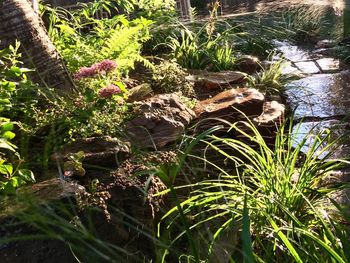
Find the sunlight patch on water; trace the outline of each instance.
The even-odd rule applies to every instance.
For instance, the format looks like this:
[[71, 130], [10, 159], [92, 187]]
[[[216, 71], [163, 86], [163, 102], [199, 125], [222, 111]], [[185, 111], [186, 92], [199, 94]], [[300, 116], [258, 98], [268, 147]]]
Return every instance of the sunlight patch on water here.
[[[330, 149], [332, 153], [330, 157], [335, 159], [349, 157], [350, 153], [349, 141], [347, 140], [349, 131], [348, 130], [349, 123], [344, 122], [332, 120], [328, 121], [312, 122], [307, 122], [296, 125], [293, 130], [292, 135], [294, 139], [293, 142], [294, 148], [299, 144], [306, 138], [306, 142], [301, 149], [303, 153], [307, 153], [318, 140], [323, 137], [322, 134], [325, 136], [331, 131], [332, 131], [331, 135], [329, 139], [332, 141], [341, 138], [345, 139], [340, 141], [331, 149]], [[320, 158], [324, 157], [330, 152], [323, 149], [328, 145], [329, 141], [325, 141], [321, 144], [319, 144], [319, 148], [316, 154], [319, 154]]]
[[318, 74], [294, 81], [288, 84], [286, 88], [286, 92], [289, 102], [293, 108], [296, 108], [295, 114], [298, 119], [306, 116], [311, 117], [329, 117], [342, 115], [346, 115], [350, 113], [350, 100], [348, 95], [350, 88], [350, 71], [343, 71], [345, 72], [334, 74]]

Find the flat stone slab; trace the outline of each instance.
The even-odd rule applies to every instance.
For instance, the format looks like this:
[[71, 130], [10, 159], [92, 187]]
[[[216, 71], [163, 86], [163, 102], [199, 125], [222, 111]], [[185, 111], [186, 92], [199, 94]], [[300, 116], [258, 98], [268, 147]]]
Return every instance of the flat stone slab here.
[[336, 74], [319, 74], [311, 76], [298, 80], [290, 82], [286, 87], [286, 92], [288, 103], [294, 108], [296, 108], [295, 113], [295, 118], [310, 117], [331, 117], [337, 115], [345, 115], [350, 112], [350, 99], [349, 95], [350, 87], [350, 71], [344, 71]]
[[132, 102], [144, 100], [149, 98], [153, 96], [153, 91], [150, 85], [146, 83], [145, 83], [134, 87], [129, 90], [128, 98], [127, 100], [128, 102]]
[[233, 107], [238, 109], [248, 116], [257, 115], [261, 114], [263, 110], [264, 95], [257, 90], [248, 88], [240, 88], [236, 89], [231, 89], [220, 93], [214, 97], [200, 102], [196, 105], [195, 112], [200, 118], [207, 117], [222, 117], [221, 114], [217, 115], [217, 114], [227, 110], [230, 112], [234, 112]]
[[270, 126], [270, 125], [274, 126], [278, 126], [282, 123], [284, 119], [285, 107], [284, 105], [276, 101], [268, 101], [264, 103], [263, 108], [263, 113], [259, 116], [255, 118], [254, 119], [254, 123], [255, 121], [258, 125], [265, 126]]
[[57, 177], [30, 185], [26, 185], [22, 187], [17, 190], [18, 200], [12, 198], [8, 199], [4, 199], [0, 201], [0, 218], [10, 216], [27, 209], [25, 202], [22, 201], [29, 200], [34, 201], [38, 203], [45, 203], [53, 201], [57, 201], [62, 200], [66, 198], [74, 198], [76, 193], [85, 191], [84, 187], [75, 183], [62, 180]]
[[297, 62], [310, 60], [310, 57], [308, 52], [299, 48], [298, 46], [290, 44], [289, 42], [285, 41], [281, 41], [275, 40], [274, 43], [279, 51], [283, 54], [284, 58], [293, 62]]
[[313, 61], [302, 61], [304, 62], [299, 62], [295, 63], [296, 66], [302, 73], [307, 74], [313, 74], [320, 73], [320, 69], [317, 66]]
[[218, 89], [222, 87], [226, 87], [231, 85], [240, 84], [245, 80], [246, 74], [242, 72], [238, 71], [230, 71], [214, 72], [210, 72], [203, 70], [198, 70], [196, 71], [192, 71], [192, 75], [187, 76], [187, 80], [194, 82], [195, 82], [195, 86], [198, 86], [209, 89]]
[[77, 140], [66, 145], [59, 151], [53, 154], [50, 158], [54, 161], [65, 162], [69, 160], [71, 155], [77, 153], [81, 151], [84, 152], [83, 164], [103, 166], [110, 165], [117, 165], [117, 160], [129, 154], [131, 146], [129, 142], [126, 142], [119, 139], [108, 136], [101, 137], [94, 137], [78, 139]]
[[302, 73], [299, 69], [294, 66], [293, 66], [291, 62], [285, 62], [283, 66], [281, 71], [283, 75], [301, 75]]
[[321, 70], [325, 73], [331, 73], [338, 72], [340, 69], [340, 62], [338, 59], [330, 58], [323, 58], [316, 61], [319, 66], [320, 66]]
[[256, 126], [258, 130], [263, 137], [267, 143], [274, 144], [276, 136], [276, 133], [284, 121], [285, 107], [284, 105], [276, 101], [265, 101], [263, 107], [263, 113], [259, 116], [253, 119], [253, 122]]

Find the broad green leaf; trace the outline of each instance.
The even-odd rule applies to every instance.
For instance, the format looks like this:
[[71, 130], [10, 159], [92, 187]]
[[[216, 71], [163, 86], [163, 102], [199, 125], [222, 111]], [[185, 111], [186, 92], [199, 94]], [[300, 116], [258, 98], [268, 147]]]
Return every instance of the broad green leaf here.
[[242, 218], [243, 224], [242, 235], [241, 235], [243, 247], [243, 252], [244, 262], [251, 263], [255, 262], [254, 261], [254, 257], [252, 247], [252, 242], [250, 232], [250, 223], [249, 210], [247, 206], [247, 197], [246, 195], [244, 201], [243, 216], [243, 220]]
[[13, 168], [12, 164], [3, 164], [2, 166], [5, 168], [8, 174], [8, 175], [12, 175], [13, 173]]
[[16, 146], [3, 139], [0, 138], [0, 149], [6, 149], [10, 151], [15, 152]]
[[84, 151], [80, 151], [76, 153], [75, 153], [73, 157], [74, 160], [77, 161], [82, 161], [84, 159], [85, 155]]
[[16, 66], [12, 66], [10, 69], [10, 71], [16, 75], [16, 76], [20, 76], [22, 72], [20, 68]]
[[75, 30], [69, 26], [64, 24], [59, 25], [55, 26], [58, 27], [61, 31], [63, 33], [69, 35], [75, 35]]
[[292, 256], [294, 257], [295, 261], [296, 262], [301, 263], [303, 262], [300, 257], [299, 255], [284, 233], [282, 231], [277, 225], [275, 221], [270, 217], [268, 215], [268, 219], [271, 225], [284, 244], [285, 244]]
[[33, 172], [27, 169], [21, 169], [18, 171], [18, 175], [26, 181], [29, 182], [31, 182], [35, 183], [36, 179], [35, 181], [35, 177], [33, 173]]
[[13, 168], [11, 164], [3, 164], [1, 165], [0, 166], [0, 173], [8, 176], [9, 175], [11, 176], [13, 172]]
[[4, 122], [6, 123], [2, 123], [0, 127], [1, 127], [1, 131], [4, 132], [13, 130], [14, 125], [13, 124], [12, 122]]
[[10, 131], [5, 131], [7, 132], [4, 132], [1, 136], [9, 140], [11, 140], [15, 137], [15, 133], [14, 133]]

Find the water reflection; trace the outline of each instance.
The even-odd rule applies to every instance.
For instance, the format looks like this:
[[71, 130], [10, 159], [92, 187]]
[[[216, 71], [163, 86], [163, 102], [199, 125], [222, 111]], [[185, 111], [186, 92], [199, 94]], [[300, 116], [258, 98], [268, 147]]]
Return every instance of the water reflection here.
[[319, 149], [318, 158], [323, 158], [330, 152], [324, 150], [324, 147], [327, 147], [328, 143], [338, 139], [339, 141], [334, 147], [330, 149], [332, 153], [330, 157], [335, 159], [342, 158], [346, 158], [350, 156], [349, 128], [349, 123], [345, 122], [330, 120], [332, 121], [312, 122], [308, 122], [302, 123], [294, 127], [292, 135], [294, 139], [294, 145], [295, 147], [301, 143], [306, 137], [307, 139], [301, 150], [302, 152], [307, 153], [313, 146], [318, 140], [318, 136], [322, 138], [331, 130], [332, 132], [329, 141], [325, 141], [320, 145]]
[[295, 114], [297, 118], [308, 117], [320, 117], [322, 118], [327, 117], [347, 115], [350, 113], [350, 100], [348, 94], [350, 87], [350, 72], [346, 71], [338, 74], [318, 74], [299, 80], [290, 83], [287, 87], [287, 92], [291, 106], [296, 108]]

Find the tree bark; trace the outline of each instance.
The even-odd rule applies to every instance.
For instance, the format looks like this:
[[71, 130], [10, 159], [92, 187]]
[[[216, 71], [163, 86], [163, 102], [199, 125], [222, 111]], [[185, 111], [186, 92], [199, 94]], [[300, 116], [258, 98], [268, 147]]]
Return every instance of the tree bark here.
[[343, 23], [343, 37], [346, 38], [350, 36], [350, 0], [344, 0]]
[[31, 79], [35, 82], [43, 86], [53, 88], [61, 95], [74, 91], [74, 84], [61, 59], [58, 52], [49, 37], [42, 21], [38, 14], [33, 11], [31, 0], [0, 0], [0, 48], [5, 48], [12, 44], [17, 40], [21, 42], [21, 47], [22, 59], [26, 67], [35, 69], [35, 72], [30, 75]]

